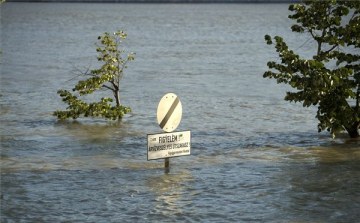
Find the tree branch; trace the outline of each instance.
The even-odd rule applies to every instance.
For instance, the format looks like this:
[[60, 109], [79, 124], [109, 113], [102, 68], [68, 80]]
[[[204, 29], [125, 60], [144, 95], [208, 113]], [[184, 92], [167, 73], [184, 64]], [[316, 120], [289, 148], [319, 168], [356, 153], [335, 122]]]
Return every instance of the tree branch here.
[[[86, 67], [86, 71], [84, 72], [82, 71], [73, 64], [71, 63], [72, 66], [74, 70], [72, 71], [75, 75], [76, 76], [72, 78], [67, 81], [71, 81], [79, 77], [80, 76], [84, 75], [85, 76], [90, 76], [95, 77], [96, 75], [89, 73], [90, 68], [89, 68], [91, 65], [90, 63], [90, 65], [87, 69]], [[77, 73], [79, 74], [76, 74]]]
[[[309, 39], [305, 41], [302, 45], [295, 50], [296, 51], [301, 48], [311, 40], [315, 38], [309, 38]], [[309, 32], [310, 34], [310, 31]]]
[[322, 55], [326, 55], [332, 51], [337, 47], [339, 46], [339, 44], [335, 44], [332, 48], [322, 53]]
[[103, 85], [101, 86], [110, 90], [114, 91], [116, 90], [106, 85]]
[[313, 31], [314, 30], [310, 29], [308, 30], [311, 35], [314, 40], [315, 38], [315, 34], [314, 36]]
[[359, 113], [360, 103], [360, 82], [358, 85], [356, 99], [355, 114]]

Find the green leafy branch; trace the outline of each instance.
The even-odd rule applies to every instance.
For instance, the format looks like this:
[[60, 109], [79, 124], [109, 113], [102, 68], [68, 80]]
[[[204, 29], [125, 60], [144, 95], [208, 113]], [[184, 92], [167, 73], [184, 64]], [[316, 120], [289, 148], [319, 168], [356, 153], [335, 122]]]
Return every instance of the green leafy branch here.
[[[276, 79], [278, 83], [285, 83], [298, 90], [295, 92], [286, 92], [285, 100], [297, 102], [302, 102], [304, 107], [308, 107], [312, 105], [318, 105], [317, 117], [319, 121], [318, 128], [319, 132], [326, 129], [332, 133], [333, 137], [339, 132], [346, 129], [351, 137], [359, 137], [358, 130], [360, 126], [360, 55], [353, 50], [348, 50], [351, 46], [354, 50], [360, 47], [360, 1], [304, 1], [304, 4], [290, 5], [289, 10], [295, 12], [288, 17], [294, 20], [298, 23], [291, 27], [293, 32], [303, 33], [307, 33], [314, 39], [317, 44], [316, 52], [312, 59], [301, 59], [299, 55], [290, 50], [282, 38], [278, 36], [271, 38], [268, 34], [264, 37], [268, 45], [273, 45], [278, 53], [281, 63], [270, 61], [267, 64], [270, 70], [265, 72], [263, 77]], [[336, 62], [337, 67], [332, 69], [328, 68], [327, 63], [332, 60]], [[346, 17], [347, 21], [342, 20]], [[351, 102], [355, 102], [354, 106]]]
[[[123, 76], [123, 72], [127, 65], [128, 62], [134, 60], [134, 53], [129, 53], [125, 59], [123, 59], [121, 54], [125, 52], [125, 50], [120, 50], [121, 41], [127, 37], [123, 31], [119, 31], [111, 34], [107, 32], [103, 35], [98, 37], [98, 42], [94, 44], [98, 47], [96, 50], [99, 54], [97, 60], [104, 63], [99, 69], [95, 69], [90, 71], [82, 72], [76, 76], [86, 76], [88, 79], [78, 81], [78, 83], [72, 90], [80, 96], [91, 94], [95, 91], [103, 89], [104, 90], [111, 90], [115, 100], [108, 98], [102, 98], [100, 102], [94, 102], [89, 104], [84, 102], [68, 91], [64, 90], [59, 90], [58, 93], [64, 102], [68, 104], [67, 111], [55, 111], [54, 115], [61, 119], [71, 118], [75, 119], [82, 115], [85, 117], [95, 117], [100, 116], [104, 118], [114, 120], [118, 118], [120, 119], [127, 113], [131, 111], [131, 109], [121, 105], [120, 96], [120, 83]], [[110, 104], [115, 101], [116, 105], [112, 105]]]

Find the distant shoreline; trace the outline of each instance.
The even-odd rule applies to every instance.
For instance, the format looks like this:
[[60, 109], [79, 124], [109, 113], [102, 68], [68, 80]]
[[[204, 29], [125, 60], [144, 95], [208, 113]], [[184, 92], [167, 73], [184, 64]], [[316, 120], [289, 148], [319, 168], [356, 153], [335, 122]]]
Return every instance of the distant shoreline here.
[[200, 4], [205, 3], [203, 4], [214, 3], [226, 4], [231, 3], [247, 3], [251, 4], [266, 3], [289, 3], [287, 4], [299, 3], [302, 1], [300, 0], [8, 0], [5, 2], [40, 2], [47, 3], [45, 2], [54, 3], [142, 3], [146, 4], [155, 3], [195, 3]]

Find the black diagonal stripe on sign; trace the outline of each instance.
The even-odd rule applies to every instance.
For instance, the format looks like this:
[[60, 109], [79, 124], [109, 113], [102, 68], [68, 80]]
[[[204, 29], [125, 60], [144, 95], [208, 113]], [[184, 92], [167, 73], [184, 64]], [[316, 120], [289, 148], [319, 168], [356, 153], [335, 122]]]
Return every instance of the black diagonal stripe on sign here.
[[163, 119], [160, 124], [160, 127], [162, 130], [170, 118], [175, 109], [179, 102], [179, 100], [180, 99], [176, 98], [171, 106], [169, 110]]

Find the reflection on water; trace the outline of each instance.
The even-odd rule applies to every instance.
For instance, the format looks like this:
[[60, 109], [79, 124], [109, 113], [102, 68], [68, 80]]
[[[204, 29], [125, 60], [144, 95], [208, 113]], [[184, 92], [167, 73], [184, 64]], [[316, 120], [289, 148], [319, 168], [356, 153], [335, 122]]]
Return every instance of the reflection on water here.
[[[157, 176], [148, 176], [145, 185], [148, 190], [156, 195], [155, 199], [156, 201], [156, 205], [151, 213], [155, 215], [160, 214], [166, 216], [180, 215], [183, 214], [182, 208], [191, 205], [192, 197], [192, 193], [189, 193], [189, 188], [191, 188], [191, 181], [194, 180], [191, 175], [189, 170], [182, 170], [168, 174], [164, 174]], [[172, 220], [176, 221], [176, 219], [172, 219]]]
[[360, 151], [359, 149], [355, 147], [351, 148], [347, 148], [346, 146], [338, 146], [334, 148], [322, 147], [324, 148], [318, 147], [313, 147], [308, 150], [310, 150], [312, 155], [321, 163], [322, 162], [328, 163], [349, 162], [347, 161], [355, 162], [359, 162], [360, 160]]
[[92, 123], [94, 122], [87, 123], [83, 119], [80, 121], [77, 120], [73, 121], [59, 121], [55, 124], [56, 128], [62, 132], [65, 136], [77, 138], [84, 138], [89, 140], [97, 138], [103, 140], [101, 141], [106, 141], [108, 138], [122, 136], [131, 136], [132, 132], [132, 126], [130, 122], [126, 120], [124, 121], [110, 122], [112, 121], [103, 121], [99, 123]]

